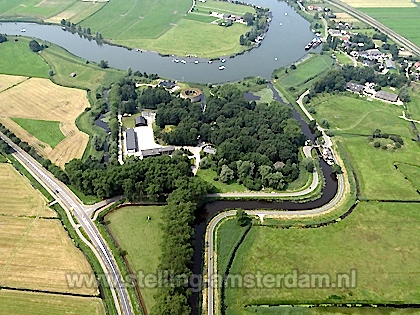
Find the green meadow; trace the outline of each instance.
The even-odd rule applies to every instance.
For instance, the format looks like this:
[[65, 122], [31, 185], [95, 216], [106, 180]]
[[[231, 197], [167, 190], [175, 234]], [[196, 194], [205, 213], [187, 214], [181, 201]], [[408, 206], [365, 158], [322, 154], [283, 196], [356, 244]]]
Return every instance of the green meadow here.
[[29, 133], [39, 140], [51, 146], [51, 148], [55, 148], [61, 141], [65, 139], [65, 137], [60, 128], [60, 121], [54, 121], [38, 120], [22, 118], [13, 118], [11, 119], [19, 125]]
[[282, 68], [278, 69], [273, 72], [274, 82], [275, 87], [284, 94], [291, 94], [295, 97], [297, 97], [309, 88], [311, 87], [312, 81], [331, 67], [333, 63], [333, 59], [327, 55], [314, 54], [309, 56], [305, 61], [296, 64], [296, 69], [286, 68], [288, 69]]
[[[158, 269], [162, 238], [161, 230], [162, 218], [162, 206], [144, 206], [130, 207], [132, 206], [119, 209], [106, 216], [106, 220], [110, 221], [109, 227], [119, 243], [122, 249], [127, 251], [128, 255], [126, 256], [132, 268], [135, 273], [142, 271], [145, 275], [149, 273], [156, 274]], [[156, 289], [150, 288], [141, 288], [141, 292], [146, 304], [147, 309], [150, 310], [155, 303], [154, 296]], [[151, 221], [146, 220], [150, 215]]]
[[[337, 223], [319, 229], [281, 229], [255, 225], [248, 234], [235, 257], [231, 271], [232, 274], [291, 274], [295, 269], [300, 274], [326, 274], [330, 276], [330, 283], [336, 283], [336, 288], [316, 286], [310, 288], [288, 288], [281, 281], [276, 283], [274, 287], [264, 286], [255, 286], [238, 288], [228, 287], [226, 297], [227, 315], [249, 314], [258, 308], [261, 314], [275, 314], [264, 307], [255, 308], [250, 306], [289, 304], [346, 303], [416, 303], [420, 301], [419, 285], [416, 276], [420, 252], [417, 237], [419, 233], [417, 227], [420, 221], [418, 205], [407, 203], [394, 203], [360, 202], [351, 215]], [[356, 286], [344, 286], [345, 282], [340, 286], [337, 274], [342, 273], [350, 274], [351, 269], [356, 270], [355, 279]]]
[[418, 5], [417, 7], [405, 8], [359, 8], [359, 10], [369, 15], [390, 28], [408, 39], [417, 45], [420, 45], [420, 34], [418, 31], [420, 28], [420, 8]]
[[29, 47], [29, 43], [30, 39], [19, 37], [17, 42], [14, 41], [14, 37], [8, 36], [8, 41], [0, 44], [0, 74], [19, 75], [33, 77], [48, 78], [49, 74], [49, 68], [48, 66], [37, 53], [32, 52]]

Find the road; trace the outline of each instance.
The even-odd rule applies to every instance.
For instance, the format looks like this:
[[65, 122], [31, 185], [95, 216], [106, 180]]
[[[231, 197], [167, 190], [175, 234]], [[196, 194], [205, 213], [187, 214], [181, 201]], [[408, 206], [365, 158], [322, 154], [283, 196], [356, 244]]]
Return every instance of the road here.
[[[205, 237], [206, 251], [204, 260], [207, 268], [206, 282], [208, 283], [207, 290], [207, 294], [203, 293], [203, 306], [207, 305], [207, 315], [214, 315], [215, 313], [214, 297], [218, 288], [217, 279], [217, 270], [214, 264], [214, 257], [217, 257], [214, 252], [214, 239], [215, 229], [220, 221], [228, 217], [234, 216], [237, 212], [234, 210], [233, 210], [220, 213], [211, 220], [207, 227]], [[343, 196], [344, 192], [344, 178], [342, 174], [338, 174], [338, 186], [336, 195], [329, 203], [318, 208], [309, 210], [293, 211], [263, 210], [250, 210], [246, 211], [248, 215], [258, 216], [262, 220], [266, 215], [282, 217], [305, 217], [315, 215], [321, 215], [331, 210], [340, 200]], [[307, 90], [298, 98], [297, 103], [310, 121], [314, 119], [304, 106], [302, 102], [303, 98], [310, 92]], [[330, 138], [321, 127], [317, 126], [322, 133], [324, 140], [324, 145], [332, 149], [332, 142]], [[300, 192], [290, 193], [283, 193], [282, 196], [289, 196], [304, 195], [307, 189]], [[314, 183], [310, 187], [311, 191], [316, 187]], [[305, 155], [308, 156], [308, 150], [305, 150]], [[337, 162], [334, 153], [334, 157], [336, 164]], [[314, 177], [319, 174], [315, 173], [314, 172]], [[224, 196], [228, 194], [219, 194]], [[206, 268], [204, 265], [204, 271]]]
[[336, 6], [341, 9], [345, 12], [370, 25], [378, 29], [382, 32], [387, 35], [410, 51], [417, 55], [420, 55], [420, 48], [416, 45], [404, 37], [399, 34], [388, 27], [379, 22], [368, 15], [340, 1], [336, 0], [326, 0], [326, 2]]
[[[34, 159], [28, 154], [21, 149], [2, 133], [0, 131], [0, 138], [4, 140], [15, 152], [12, 154], [31, 174], [58, 202], [62, 206], [66, 212], [71, 212], [85, 232], [91, 243], [96, 252], [95, 254], [102, 266], [107, 277], [108, 283], [113, 294], [115, 306], [119, 314], [130, 315], [134, 314], [128, 294], [120, 272], [113, 256], [96, 226], [92, 221], [89, 214], [93, 207], [85, 207], [78, 197], [64, 184], [56, 179], [53, 175], [46, 170]], [[102, 203], [106, 204], [106, 201]]]

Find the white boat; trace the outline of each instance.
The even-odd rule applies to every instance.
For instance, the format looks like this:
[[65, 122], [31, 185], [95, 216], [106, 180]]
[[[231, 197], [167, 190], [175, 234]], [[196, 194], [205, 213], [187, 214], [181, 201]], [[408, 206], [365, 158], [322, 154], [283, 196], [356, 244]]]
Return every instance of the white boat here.
[[221, 61], [223, 64], [226, 60], [225, 59], [221, 59]]
[[276, 56], [274, 60], [277, 61], [278, 59]]
[[287, 16], [288, 15], [286, 11], [285, 16]]
[[208, 63], [211, 64], [212, 62], [212, 60], [209, 60]]
[[181, 63], [186, 64], [186, 61], [185, 60], [181, 60]]
[[221, 65], [223, 66], [219, 66], [219, 70], [224, 70], [225, 68], [225, 66]]
[[26, 29], [22, 28], [24, 29], [21, 29], [21, 32], [26, 32]]
[[172, 60], [176, 63], [179, 63], [179, 60], [177, 59]]
[[196, 60], [193, 62], [196, 64], [200, 63]]

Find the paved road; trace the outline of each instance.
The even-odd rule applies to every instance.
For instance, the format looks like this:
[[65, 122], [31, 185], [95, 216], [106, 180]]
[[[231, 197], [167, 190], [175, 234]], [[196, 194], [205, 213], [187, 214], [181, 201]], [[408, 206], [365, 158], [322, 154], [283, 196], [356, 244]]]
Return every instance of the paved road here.
[[[206, 252], [205, 262], [207, 265], [207, 280], [208, 286], [207, 295], [203, 294], [205, 301], [202, 303], [207, 305], [207, 315], [215, 315], [214, 297], [218, 289], [217, 278], [217, 271], [214, 264], [213, 257], [215, 257], [214, 252], [214, 235], [217, 224], [222, 220], [236, 214], [235, 210], [230, 211], [222, 212], [213, 218], [208, 225], [205, 236]], [[297, 216], [304, 217], [314, 215], [320, 215], [327, 212], [338, 203], [343, 196], [344, 192], [344, 180], [343, 175], [339, 174], [338, 177], [338, 186], [336, 195], [329, 203], [318, 208], [309, 210], [293, 211], [261, 210], [250, 210], [246, 211], [249, 215], [258, 216], [262, 221], [265, 215], [272, 215], [282, 217], [288, 217]], [[306, 109], [303, 105], [302, 101], [305, 95], [309, 94], [309, 89], [301, 95], [297, 101], [298, 104], [310, 120], [315, 120]], [[329, 136], [326, 135], [324, 129], [318, 126], [318, 129], [322, 132], [324, 140], [324, 146], [332, 147], [332, 142]], [[295, 196], [297, 195], [292, 193], [288, 194], [287, 193], [282, 196]], [[312, 190], [316, 187], [312, 184]], [[306, 150], [305, 155], [308, 155], [308, 151]], [[302, 195], [304, 194], [302, 190]]]
[[[218, 287], [217, 280], [217, 270], [215, 270], [213, 257], [215, 257], [214, 252], [214, 240], [215, 228], [220, 221], [224, 219], [235, 215], [236, 211], [232, 210], [230, 211], [222, 212], [213, 218], [210, 222], [207, 229], [205, 237], [206, 250], [207, 276], [208, 285], [207, 296], [207, 301], [204, 302], [207, 304], [207, 315], [214, 315], [215, 313], [214, 297], [217, 293]], [[301, 216], [302, 217], [318, 214], [319, 215], [329, 211], [334, 206], [335, 206], [342, 197], [344, 193], [344, 180], [343, 175], [338, 175], [338, 190], [336, 196], [328, 204], [316, 209], [296, 211], [284, 211], [262, 210], [253, 210], [245, 211], [250, 215], [257, 216], [261, 219], [267, 215], [273, 215], [281, 217]]]
[[100, 263], [107, 269], [103, 271], [108, 275], [108, 282], [113, 293], [115, 305], [119, 314], [128, 315], [134, 315], [132, 308], [131, 303], [119, 270], [112, 254], [101, 235], [96, 226], [91, 220], [88, 214], [88, 210], [74, 193], [65, 185], [59, 181], [50, 173], [46, 170], [34, 159], [28, 154], [21, 149], [2, 133], [0, 131], [0, 138], [4, 140], [11, 147], [16, 151], [12, 155], [26, 168], [37, 181], [53, 195], [64, 209], [71, 212], [85, 232], [97, 252], [97, 257]]
[[399, 43], [403, 46], [417, 55], [420, 55], [420, 48], [416, 45], [404, 37], [399, 34], [388, 27], [379, 22], [368, 15], [342, 2], [338, 0], [327, 0], [325, 1], [336, 6], [341, 9], [345, 12], [356, 17], [358, 19], [378, 29], [382, 32], [390, 37], [395, 41]]

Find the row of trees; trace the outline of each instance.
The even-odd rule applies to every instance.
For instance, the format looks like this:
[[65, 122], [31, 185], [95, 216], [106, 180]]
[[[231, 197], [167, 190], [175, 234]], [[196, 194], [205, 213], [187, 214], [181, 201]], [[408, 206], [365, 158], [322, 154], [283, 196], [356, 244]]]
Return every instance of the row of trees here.
[[[26, 142], [18, 138], [14, 133], [4, 126], [5, 125], [0, 124], [0, 131], [6, 135], [10, 140], [34, 158], [45, 168], [49, 171], [58, 179], [67, 185], [69, 182], [68, 178], [65, 172], [59, 167], [54, 164], [48, 159], [46, 159], [39, 155], [35, 149]], [[5, 153], [9, 153], [9, 149], [5, 148], [4, 144], [2, 144], [1, 152]]]
[[161, 283], [174, 284], [172, 285], [162, 286], [155, 295], [156, 303], [153, 309], [153, 314], [191, 314], [191, 308], [188, 301], [191, 291], [189, 279], [191, 280], [193, 263], [193, 254], [194, 250], [192, 244], [194, 233], [195, 212], [202, 196], [206, 194], [207, 190], [207, 186], [198, 178], [192, 178], [187, 181], [179, 182], [178, 188], [171, 193], [167, 199], [167, 205], [164, 209], [163, 214], [163, 241], [161, 245], [162, 253], [160, 259], [159, 270], [169, 270], [167, 278], [162, 279]]

